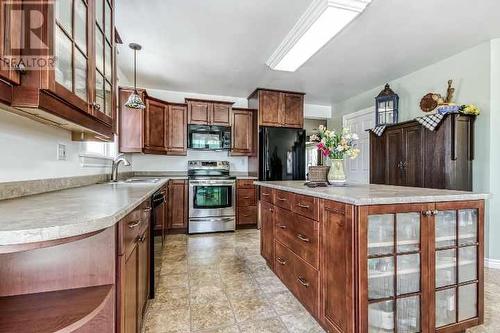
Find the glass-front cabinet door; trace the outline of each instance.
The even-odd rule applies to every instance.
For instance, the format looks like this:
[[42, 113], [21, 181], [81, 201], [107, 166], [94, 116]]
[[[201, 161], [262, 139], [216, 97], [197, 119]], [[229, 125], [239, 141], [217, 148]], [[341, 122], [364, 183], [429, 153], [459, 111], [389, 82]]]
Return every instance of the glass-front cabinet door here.
[[427, 218], [420, 212], [428, 210], [428, 205], [405, 205], [403, 206], [371, 207], [361, 213], [361, 221], [364, 225], [360, 233], [362, 238], [366, 240], [366, 249], [360, 253], [366, 257], [366, 271], [362, 271], [365, 275], [366, 280], [367, 298], [361, 302], [365, 304], [366, 314], [361, 316], [365, 321], [366, 331], [372, 333], [401, 332], [410, 333], [423, 332], [423, 324], [425, 315], [420, 311], [424, 300], [423, 278], [427, 275], [427, 268], [424, 262], [428, 252], [428, 248], [423, 240], [423, 236], [427, 233]]
[[434, 253], [435, 287], [435, 327], [437, 331], [451, 326], [478, 320], [482, 315], [482, 304], [478, 304], [482, 299], [482, 262], [478, 259], [483, 257], [481, 244], [483, 236], [479, 231], [483, 229], [480, 225], [482, 211], [482, 207], [477, 203], [475, 207], [470, 203], [450, 203], [446, 204], [437, 204], [434, 214]]

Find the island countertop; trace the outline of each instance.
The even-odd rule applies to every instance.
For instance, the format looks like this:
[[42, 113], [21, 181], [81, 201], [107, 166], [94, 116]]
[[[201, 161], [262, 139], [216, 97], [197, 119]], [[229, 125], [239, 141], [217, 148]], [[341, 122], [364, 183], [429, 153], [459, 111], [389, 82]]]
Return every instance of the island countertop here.
[[385, 185], [365, 184], [348, 184], [347, 186], [339, 187], [334, 186], [310, 188], [304, 185], [305, 181], [257, 181], [253, 184], [260, 186], [326, 199], [359, 206], [368, 205], [389, 204], [412, 203], [439, 202], [456, 201], [479, 200], [487, 199], [490, 195], [483, 193], [448, 190]]
[[137, 183], [133, 184], [121, 183], [112, 184], [108, 183], [87, 186], [51, 192], [13, 199], [0, 201], [0, 246], [7, 245], [13, 245], [54, 240], [81, 235], [107, 228], [114, 225], [157, 191], [170, 179], [162, 178], [156, 183]]

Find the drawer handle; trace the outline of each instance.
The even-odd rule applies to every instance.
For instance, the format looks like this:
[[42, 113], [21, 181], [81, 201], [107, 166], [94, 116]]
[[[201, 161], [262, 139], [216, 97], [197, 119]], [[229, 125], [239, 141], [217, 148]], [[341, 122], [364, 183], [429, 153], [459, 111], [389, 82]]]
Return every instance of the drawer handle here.
[[303, 241], [306, 242], [310, 242], [310, 239], [305, 236], [301, 234], [297, 234], [297, 238], [298, 238]]
[[138, 242], [142, 243], [144, 242], [146, 238], [146, 234], [145, 233], [141, 236], [137, 238]]
[[136, 228], [140, 223], [141, 225], [142, 220], [136, 220], [138, 221], [129, 222], [128, 225], [129, 228], [132, 229]]
[[271, 208], [268, 209], [270, 210], [268, 211], [273, 212], [273, 209]]
[[252, 215], [248, 214], [242, 214], [242, 217], [249, 217]]
[[284, 198], [279, 198], [278, 196], [277, 200], [281, 201], [285, 201], [288, 199]]
[[307, 280], [301, 277], [297, 277], [299, 278], [297, 279], [300, 284], [307, 288], [311, 285], [309, 284], [311, 283], [307, 282]]
[[144, 209], [144, 212], [149, 213], [147, 212], [151, 212], [152, 208], [153, 207], [148, 207]]
[[308, 205], [304, 205], [300, 203], [298, 203], [297, 206], [301, 208], [308, 209], [311, 207]]
[[268, 196], [271, 194], [267, 193], [262, 193], [263, 196]]
[[244, 199], [250, 199], [250, 197], [246, 196], [244, 197], [242, 198]]
[[287, 226], [285, 225], [279, 225], [279, 228], [283, 229], [287, 229]]
[[282, 265], [285, 265], [286, 264], [286, 260], [280, 257], [276, 257], [276, 259], [278, 262], [279, 263]]

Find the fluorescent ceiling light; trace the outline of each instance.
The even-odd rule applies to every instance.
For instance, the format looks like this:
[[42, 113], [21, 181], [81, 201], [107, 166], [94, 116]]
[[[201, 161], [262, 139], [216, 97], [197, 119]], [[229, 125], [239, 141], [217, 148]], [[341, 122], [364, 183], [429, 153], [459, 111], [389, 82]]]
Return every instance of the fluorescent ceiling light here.
[[314, 0], [267, 62], [267, 64], [272, 70], [289, 71], [294, 72], [364, 10], [371, 0]]

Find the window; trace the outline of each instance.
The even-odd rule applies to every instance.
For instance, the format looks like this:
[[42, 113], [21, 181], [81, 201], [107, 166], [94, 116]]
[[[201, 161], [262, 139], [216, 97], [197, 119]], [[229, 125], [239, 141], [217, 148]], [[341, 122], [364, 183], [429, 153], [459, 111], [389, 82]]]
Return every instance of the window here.
[[80, 148], [80, 157], [82, 166], [87, 167], [96, 167], [111, 166], [111, 162], [118, 154], [118, 149], [117, 140], [116, 137], [114, 142], [82, 142]]

